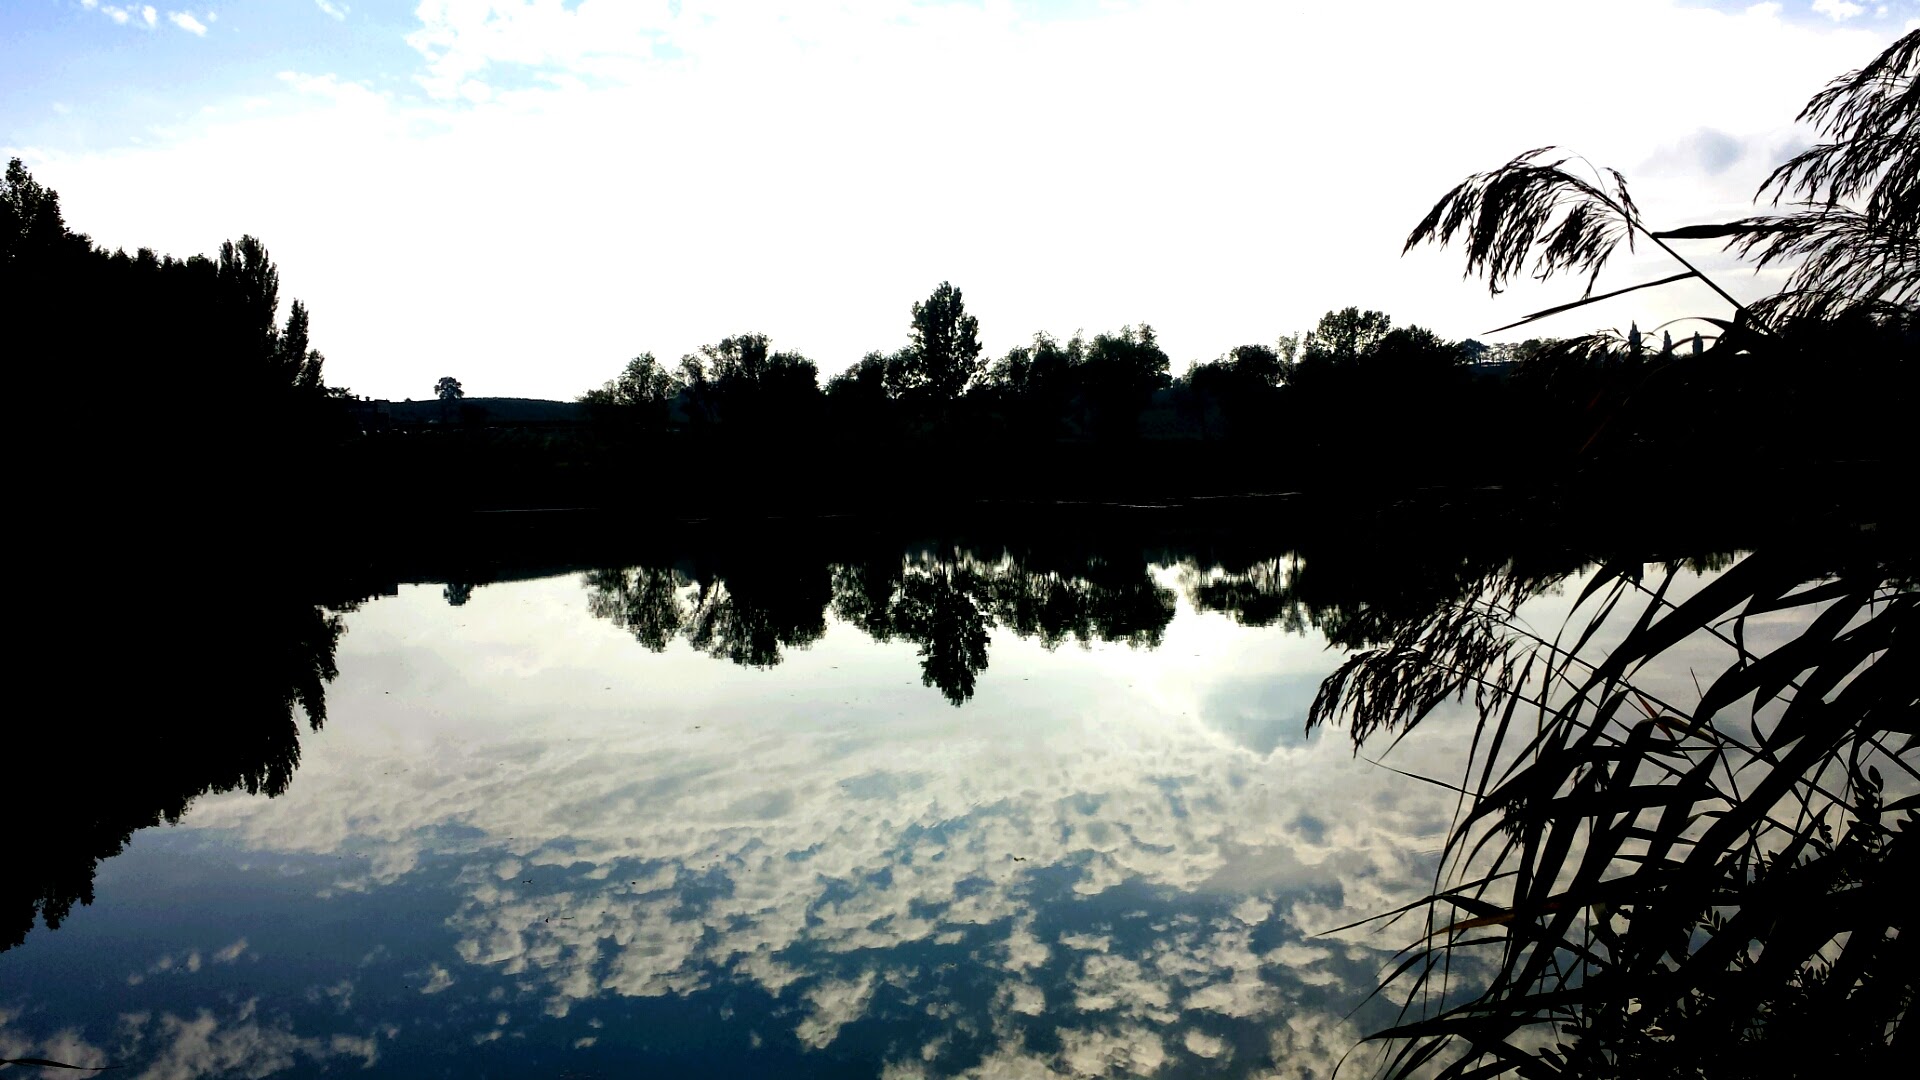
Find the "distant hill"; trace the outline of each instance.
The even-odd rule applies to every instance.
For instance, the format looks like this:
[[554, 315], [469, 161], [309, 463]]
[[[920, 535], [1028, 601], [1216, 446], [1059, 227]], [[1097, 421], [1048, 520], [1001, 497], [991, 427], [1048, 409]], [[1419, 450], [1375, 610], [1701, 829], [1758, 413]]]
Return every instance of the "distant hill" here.
[[[507, 397], [466, 397], [453, 404], [461, 413], [472, 414], [467, 410], [482, 409], [484, 421], [494, 423], [551, 423], [576, 422], [584, 419], [583, 407], [576, 402]], [[447, 407], [437, 399], [394, 401], [390, 404], [392, 421], [399, 424], [422, 424], [441, 420]]]

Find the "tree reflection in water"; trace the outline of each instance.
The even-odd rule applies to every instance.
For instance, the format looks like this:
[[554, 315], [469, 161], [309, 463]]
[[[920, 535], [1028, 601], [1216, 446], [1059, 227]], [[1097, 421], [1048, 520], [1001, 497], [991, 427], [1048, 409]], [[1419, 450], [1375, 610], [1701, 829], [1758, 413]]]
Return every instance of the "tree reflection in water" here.
[[824, 635], [826, 612], [878, 642], [907, 641], [918, 646], [923, 681], [957, 707], [974, 697], [980, 673], [987, 669], [990, 630], [1001, 627], [1054, 649], [1064, 642], [1124, 642], [1135, 647], [1156, 648], [1176, 610], [1172, 591], [1152, 580], [1146, 560], [1055, 555], [1045, 564], [1006, 551], [988, 560], [961, 546], [947, 554], [880, 552], [842, 561], [784, 555], [761, 558], [733, 558], [691, 571], [662, 563], [587, 571], [588, 611], [628, 630], [648, 649], [660, 651], [677, 638], [713, 657], [764, 668], [781, 662], [781, 648], [804, 648]]
[[77, 904], [91, 904], [98, 862], [121, 852], [135, 831], [163, 822], [177, 823], [199, 796], [236, 790], [273, 797], [286, 790], [301, 759], [300, 716], [316, 731], [327, 721], [325, 685], [336, 676], [334, 656], [351, 600], [318, 605], [311, 596], [257, 581], [214, 602], [197, 598], [170, 613], [164, 634], [149, 635], [140, 648], [117, 651], [110, 665], [76, 675], [74, 682], [112, 711], [145, 701], [157, 707], [127, 723], [13, 725], [5, 758], [15, 764], [7, 826], [12, 848], [0, 890], [0, 950], [21, 944], [37, 919], [56, 929]]
[[590, 570], [584, 576], [591, 614], [625, 628], [643, 645], [657, 653], [679, 638], [705, 654], [746, 666], [765, 668], [779, 664], [783, 649], [804, 649], [825, 634], [825, 612], [833, 592], [826, 565], [803, 558], [773, 556], [757, 559], [727, 558], [688, 570], [671, 564]]

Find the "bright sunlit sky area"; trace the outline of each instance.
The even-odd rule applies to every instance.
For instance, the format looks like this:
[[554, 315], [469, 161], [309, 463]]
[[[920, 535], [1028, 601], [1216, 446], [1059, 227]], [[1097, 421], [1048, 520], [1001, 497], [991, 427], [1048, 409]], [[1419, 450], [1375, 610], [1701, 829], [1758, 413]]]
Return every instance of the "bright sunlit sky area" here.
[[[377, 397], [429, 397], [438, 376], [457, 376], [471, 396], [575, 397], [645, 350], [669, 362], [704, 343], [751, 330], [816, 360], [824, 376], [906, 341], [910, 306], [944, 279], [960, 287], [993, 356], [1043, 330], [1058, 336], [1152, 323], [1175, 367], [1307, 328], [1327, 309], [1358, 304], [1461, 339], [1580, 294], [1577, 280], [1519, 287], [1498, 298], [1462, 278], [1458, 251], [1399, 252], [1406, 233], [1455, 181], [1547, 143], [1624, 171], [1650, 224], [1663, 228], [1745, 212], [1761, 179], [1811, 137], [1792, 121], [1810, 94], [1920, 24], [1920, 1], [1821, 0], [1750, 4], [1638, 0], [1298, 3], [1269, 0], [808, 0], [198, 0], [192, 8], [85, 0], [6, 0], [0, 10], [0, 148], [61, 194], [68, 224], [104, 245], [192, 255], [249, 232], [264, 239], [281, 270], [282, 298], [307, 302], [329, 382]], [[1581, 309], [1529, 331], [1554, 335], [1726, 311], [1708, 290], [1690, 283]], [[1769, 284], [1699, 242], [1688, 250], [1738, 293], [1762, 293]], [[1673, 272], [1655, 252], [1610, 267], [1602, 289]]]

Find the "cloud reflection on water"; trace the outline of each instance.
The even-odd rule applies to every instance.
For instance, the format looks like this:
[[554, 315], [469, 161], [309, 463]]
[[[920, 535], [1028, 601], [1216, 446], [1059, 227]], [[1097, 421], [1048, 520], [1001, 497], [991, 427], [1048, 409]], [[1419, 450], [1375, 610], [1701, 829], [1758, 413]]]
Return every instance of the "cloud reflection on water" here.
[[749, 986], [762, 996], [762, 1034], [825, 1050], [860, 1022], [926, 1037], [913, 1053], [890, 1053], [897, 1076], [995, 1070], [1017, 1061], [1067, 1075], [1202, 1061], [1240, 1073], [1279, 1060], [1296, 1072], [1323, 1049], [1345, 1053], [1354, 1030], [1337, 1019], [1373, 984], [1384, 942], [1306, 941], [1304, 936], [1417, 896], [1450, 808], [1440, 794], [1355, 762], [1342, 742], [1273, 735], [1301, 722], [1294, 700], [1270, 687], [1311, 685], [1338, 660], [1313, 640], [1181, 608], [1158, 651], [1103, 644], [1055, 652], [1001, 630], [992, 635], [993, 672], [965, 711], [951, 711], [914, 685], [911, 648], [874, 644], [840, 623], [774, 670], [740, 671], [679, 647], [648, 653], [615, 627], [583, 621], [576, 584], [565, 579], [487, 587], [457, 610], [420, 588], [357, 613], [341, 652], [336, 712], [357, 719], [314, 738], [296, 787], [279, 800], [206, 799], [188, 824], [253, 850], [360, 856], [329, 888], [343, 894], [392, 886], [451, 850], [460, 864], [445, 908], [457, 955], [440, 958], [419, 990], [457, 996], [509, 979], [512, 999], [556, 1019], [596, 999], [682, 997]]

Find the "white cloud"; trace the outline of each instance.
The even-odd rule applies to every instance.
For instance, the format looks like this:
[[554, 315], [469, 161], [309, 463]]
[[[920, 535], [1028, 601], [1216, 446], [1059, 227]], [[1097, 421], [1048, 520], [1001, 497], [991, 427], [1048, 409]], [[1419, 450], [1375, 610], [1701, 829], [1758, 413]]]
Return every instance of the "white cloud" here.
[[343, 21], [352, 9], [344, 3], [336, 3], [331, 0], [315, 0], [315, 4], [323, 13], [336, 20]]
[[171, 954], [164, 954], [149, 966], [146, 973], [150, 975], [172, 971], [177, 968], [190, 973], [197, 973], [202, 965], [202, 957], [198, 950], [194, 949], [189, 951], [186, 955], [177, 959]]
[[1214, 1059], [1230, 1051], [1230, 1046], [1225, 1040], [1197, 1029], [1189, 1029], [1184, 1037], [1183, 1042], [1189, 1052], [1206, 1059]]
[[455, 980], [449, 971], [438, 963], [431, 963], [425, 973], [425, 983], [419, 987], [419, 993], [428, 995], [440, 993], [453, 985]]
[[864, 1015], [877, 983], [877, 973], [870, 970], [851, 980], [826, 980], [805, 995], [811, 1011], [796, 1028], [795, 1035], [805, 1045], [817, 1049], [830, 1045], [836, 1038], [840, 1028]]
[[243, 1002], [236, 1015], [223, 1019], [204, 1009], [189, 1018], [166, 1013], [150, 1024], [133, 1029], [134, 1045], [146, 1067], [135, 1080], [179, 1080], [228, 1073], [261, 1076], [293, 1067], [302, 1058], [318, 1063], [334, 1058], [356, 1059], [366, 1068], [378, 1062], [377, 1037], [339, 1034], [325, 1039], [297, 1036], [284, 1018], [269, 1022], [256, 1017], [257, 1001]]
[[1152, 1075], [1166, 1062], [1167, 1054], [1162, 1036], [1142, 1025], [1116, 1029], [1072, 1029], [1061, 1032], [1061, 1059], [1075, 1077], [1100, 1077], [1114, 1074], [1140, 1076]]
[[177, 27], [194, 35], [204, 37], [207, 32], [207, 26], [190, 13], [184, 12], [169, 12], [167, 18]]
[[[1003, 980], [987, 1020], [1041, 1030], [1063, 1024], [1083, 1032], [1053, 1065], [1139, 1050], [1142, 1062], [1182, 1044], [1188, 1009], [1207, 1027], [1266, 1023], [1291, 998], [1277, 986], [1357, 985], [1372, 971], [1365, 961], [1321, 950], [1256, 953], [1255, 930], [1314, 931], [1405, 900], [1427, 880], [1408, 852], [1436, 846], [1447, 800], [1421, 791], [1381, 803], [1372, 793], [1397, 781], [1351, 759], [1337, 741], [1255, 755], [1219, 735], [1201, 714], [1209, 692], [1185, 685], [1196, 652], [1239, 676], [1336, 662], [1316, 641], [1240, 629], [1183, 608], [1159, 653], [1106, 645], [1049, 653], [1037, 643], [996, 634], [990, 679], [961, 714], [916, 681], [866, 710], [792, 704], [791, 691], [829, 677], [858, 697], [913, 670], [912, 648], [878, 649], [843, 626], [772, 672], [745, 671], [678, 649], [654, 656], [609, 624], [583, 621], [578, 583], [562, 580], [480, 589], [455, 627], [438, 618], [438, 589], [369, 606], [353, 616], [331, 696], [337, 712], [365, 718], [307, 756], [296, 788], [272, 802], [233, 795], [203, 800], [184, 827], [214, 828], [270, 850], [353, 851], [368, 865], [419, 866], [437, 821], [458, 820], [477, 837], [446, 919], [462, 962], [516, 980], [556, 1016], [591, 998], [684, 995], [746, 981], [796, 1006], [802, 1045], [827, 1046], [872, 1006], [882, 981], [919, 996], [936, 993], [939, 976], [888, 966], [897, 953], [944, 939]], [[1212, 911], [1157, 927], [1060, 924], [1043, 941], [1033, 932], [1038, 890], [1052, 880], [1048, 912], [1074, 912], [1078, 897], [1127, 881]], [[574, 742], [522, 724], [499, 704], [537, 694]], [[486, 979], [459, 980], [437, 959], [407, 980], [418, 990], [482, 993]], [[430, 717], [387, 715], [394, 700], [435, 700], [435, 715], [461, 718], [442, 732]], [[1048, 671], [1059, 699], [1037, 708], [1022, 676]], [[1271, 969], [1280, 954], [1312, 967], [1299, 983]], [[687, 903], [688, 884], [725, 881], [706, 901]], [[1298, 906], [1303, 889], [1341, 898], [1333, 907]], [[1310, 807], [1321, 816], [1310, 836], [1291, 826]], [[396, 753], [415, 763], [405, 776], [383, 776]], [[1053, 1002], [1034, 984], [1069, 973]], [[644, 686], [646, 709], [613, 705]], [[421, 683], [403, 694], [384, 672]], [[848, 892], [834, 883], [886, 881]]]
[[97, 10], [117, 24], [122, 25], [128, 25], [135, 13], [134, 9], [113, 5], [101, 5], [98, 0], [81, 0], [83, 8], [90, 11]]
[[1851, 19], [1863, 14], [1867, 11], [1862, 5], [1850, 2], [1850, 0], [1813, 0], [1812, 11], [1825, 16], [1837, 22]]
[[91, 11], [98, 11], [119, 25], [132, 25], [151, 30], [157, 25], [158, 13], [154, 7], [149, 5], [144, 6], [103, 4], [96, 0], [81, 0], [82, 8]]
[[260, 1017], [258, 999], [250, 999], [219, 1015], [204, 1008], [192, 1015], [133, 1013], [120, 1015], [115, 1058], [70, 1030], [38, 1039], [10, 1029], [8, 1016], [0, 1013], [0, 1057], [17, 1059], [32, 1056], [72, 1063], [134, 1061], [143, 1067], [134, 1080], [184, 1080], [215, 1075], [264, 1076], [293, 1067], [302, 1059], [322, 1066], [337, 1059], [371, 1069], [379, 1057], [378, 1036], [340, 1033], [324, 1037], [296, 1035], [287, 1017]]

